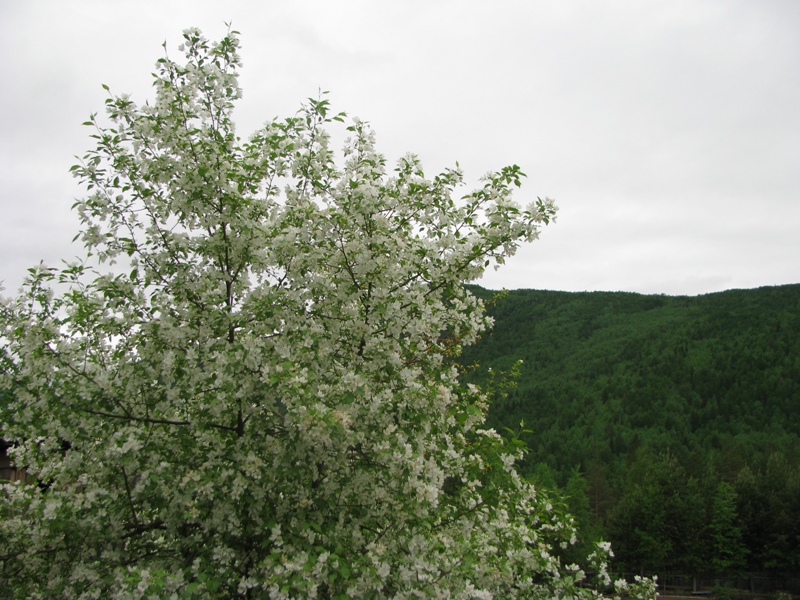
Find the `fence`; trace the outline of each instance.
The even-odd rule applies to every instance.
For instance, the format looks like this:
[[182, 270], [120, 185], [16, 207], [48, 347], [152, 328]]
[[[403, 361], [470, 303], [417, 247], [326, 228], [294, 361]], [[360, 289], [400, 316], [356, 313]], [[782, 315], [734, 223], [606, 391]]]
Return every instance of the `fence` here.
[[[800, 578], [796, 575], [779, 575], [768, 573], [753, 573], [737, 577], [725, 577], [706, 575], [693, 576], [689, 575], [668, 573], [659, 573], [657, 582], [659, 594], [663, 596], [690, 596], [724, 598], [755, 598], [760, 597], [775, 598], [784, 593], [790, 597], [800, 597]], [[627, 574], [622, 575], [631, 582], [634, 578], [634, 574]]]

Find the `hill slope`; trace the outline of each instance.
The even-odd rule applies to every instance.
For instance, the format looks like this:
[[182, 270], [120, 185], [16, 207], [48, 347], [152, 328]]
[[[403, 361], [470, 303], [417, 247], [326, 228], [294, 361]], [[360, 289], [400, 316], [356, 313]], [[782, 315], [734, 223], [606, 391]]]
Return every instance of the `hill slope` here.
[[[733, 488], [739, 517], [754, 506], [744, 506], [748, 472], [760, 494], [766, 490], [769, 465], [782, 460], [781, 482], [775, 482], [781, 498], [800, 489], [800, 284], [745, 290], [735, 290], [695, 297], [682, 297], [598, 292], [576, 293], [529, 290], [512, 291], [495, 301], [488, 311], [496, 318], [493, 331], [463, 353], [462, 364], [479, 363], [480, 367], [466, 375], [467, 380], [484, 381], [488, 369], [507, 370], [519, 359], [523, 360], [517, 388], [490, 408], [489, 422], [492, 426], [516, 428], [522, 419], [531, 433], [523, 436], [530, 449], [524, 468], [531, 476], [548, 472], [563, 487], [577, 474], [585, 479], [592, 520], [613, 538], [631, 496], [668, 464], [675, 486], [696, 482], [709, 523], [718, 484], [724, 482]], [[781, 558], [766, 558], [767, 549], [762, 524], [748, 523], [741, 526], [748, 548], [748, 565], [754, 569], [800, 568], [800, 544], [800, 528], [791, 526]], [[800, 500], [787, 499], [781, 507], [759, 506], [758, 510], [778, 512], [800, 522]], [[475, 287], [473, 293], [489, 300], [495, 293]], [[637, 558], [639, 568], [650, 561]], [[786, 563], [786, 551], [794, 557]]]

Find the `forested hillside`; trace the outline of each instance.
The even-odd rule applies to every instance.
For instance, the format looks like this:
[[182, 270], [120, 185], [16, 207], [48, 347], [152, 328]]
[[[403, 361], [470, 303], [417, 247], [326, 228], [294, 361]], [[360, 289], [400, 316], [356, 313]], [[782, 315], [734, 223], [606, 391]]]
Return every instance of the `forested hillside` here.
[[529, 290], [510, 291], [502, 295], [476, 287], [472, 291], [488, 301], [496, 325], [477, 345], [465, 350], [461, 363], [480, 366], [467, 371], [467, 380], [486, 382], [490, 372], [510, 371], [517, 360], [522, 360], [517, 387], [491, 405], [489, 423], [498, 429], [529, 430], [518, 434], [529, 446], [525, 472], [545, 487], [558, 488], [589, 538], [601, 536], [611, 541], [624, 568], [695, 573], [773, 572], [794, 573], [800, 568], [800, 284], [686, 297], [597, 292], [577, 293]]

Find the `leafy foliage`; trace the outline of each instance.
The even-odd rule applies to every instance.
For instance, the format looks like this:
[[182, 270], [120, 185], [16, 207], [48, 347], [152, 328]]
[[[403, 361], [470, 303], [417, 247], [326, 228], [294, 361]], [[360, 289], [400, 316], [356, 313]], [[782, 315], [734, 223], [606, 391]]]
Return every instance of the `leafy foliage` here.
[[[736, 290], [696, 297], [675, 297], [606, 292], [576, 293], [529, 290], [506, 291], [488, 310], [495, 320], [493, 331], [463, 353], [462, 362], [482, 365], [464, 378], [482, 384], [522, 360], [517, 387], [492, 404], [487, 422], [501, 430], [524, 421], [531, 433], [522, 436], [530, 448], [521, 469], [535, 478], [545, 464], [563, 490], [576, 467], [587, 478], [590, 510], [597, 534], [610, 540], [623, 568], [666, 572], [773, 571], [793, 574], [800, 566], [800, 504], [800, 443], [800, 337], [800, 284], [749, 290]], [[494, 293], [473, 286], [472, 292], [488, 301]]]
[[[238, 39], [234, 32], [212, 45], [196, 30], [185, 31], [184, 64], [162, 57], [155, 75], [155, 102], [138, 107], [128, 96], [111, 96], [107, 102], [108, 126], [93, 116], [95, 146], [73, 170], [92, 193], [76, 203], [88, 260], [59, 269], [34, 268], [19, 296], [2, 303], [2, 386], [10, 395], [3, 435], [20, 441], [13, 455], [39, 485], [5, 484], [0, 503], [0, 574], [17, 596], [78, 598], [503, 597], [593, 596], [582, 570], [564, 567], [552, 551], [573, 537], [572, 525], [514, 470], [521, 450], [484, 426], [487, 399], [478, 387], [461, 383], [452, 358], [488, 325], [481, 302], [461, 285], [508, 256], [553, 218], [555, 207], [546, 199], [522, 210], [510, 197], [523, 175], [515, 165], [485, 176], [483, 187], [455, 200], [462, 174], [454, 168], [428, 180], [415, 156], [405, 156], [389, 174], [366, 123], [354, 120], [341, 158], [330, 148], [327, 128], [344, 121], [324, 97], [310, 100], [295, 117], [269, 122], [244, 142], [236, 134], [231, 113], [237, 97]], [[608, 585], [605, 545], [592, 554], [600, 586]], [[619, 592], [653, 596], [650, 581]]]

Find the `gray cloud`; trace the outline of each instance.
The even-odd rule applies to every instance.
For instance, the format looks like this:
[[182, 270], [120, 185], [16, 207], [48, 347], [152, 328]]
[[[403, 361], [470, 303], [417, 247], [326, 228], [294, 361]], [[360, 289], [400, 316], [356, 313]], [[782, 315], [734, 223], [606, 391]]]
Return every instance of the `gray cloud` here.
[[675, 1], [666, 3], [566, 1], [560, 3], [431, 1], [366, 2], [280, 1], [259, 6], [246, 2], [94, 2], [41, 2], [0, 4], [0, 197], [4, 217], [0, 225], [0, 278], [13, 290], [30, 264], [73, 256], [80, 249], [69, 246], [77, 224], [68, 207], [81, 191], [66, 170], [89, 146], [88, 132], [78, 124], [103, 106], [102, 82], [143, 102], [150, 94], [150, 72], [165, 40], [174, 56], [182, 28], [199, 25], [210, 38], [224, 34], [226, 20], [242, 33], [244, 98], [237, 112], [242, 135], [274, 116], [286, 116], [320, 88], [330, 90], [334, 107], [369, 120], [377, 131], [379, 147], [392, 161], [410, 150], [419, 153], [430, 174], [458, 160], [473, 183], [484, 171], [517, 162], [530, 176], [519, 200], [550, 195], [563, 207], [557, 223], [547, 228], [538, 242], [522, 249], [503, 269], [486, 277], [486, 285], [574, 290], [604, 289], [687, 294], [800, 281], [800, 110], [800, 5], [794, 2]]

